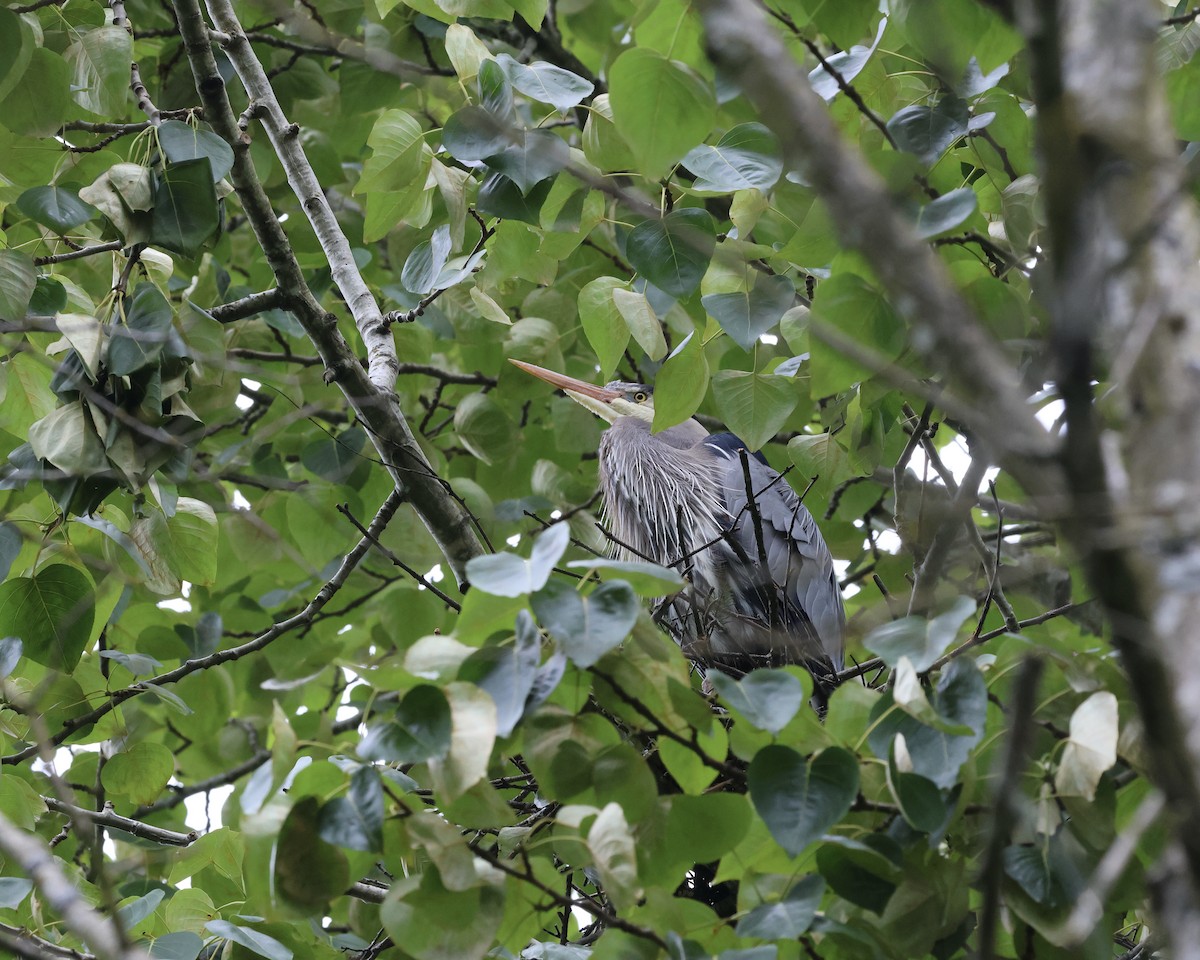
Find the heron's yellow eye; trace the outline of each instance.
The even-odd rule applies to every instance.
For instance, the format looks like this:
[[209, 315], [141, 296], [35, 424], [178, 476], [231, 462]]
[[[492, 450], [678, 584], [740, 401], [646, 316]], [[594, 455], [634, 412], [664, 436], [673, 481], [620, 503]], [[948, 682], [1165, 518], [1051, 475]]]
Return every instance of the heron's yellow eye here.
[[634, 401], [640, 403], [645, 402], [648, 398], [648, 393], [638, 391], [634, 396]]

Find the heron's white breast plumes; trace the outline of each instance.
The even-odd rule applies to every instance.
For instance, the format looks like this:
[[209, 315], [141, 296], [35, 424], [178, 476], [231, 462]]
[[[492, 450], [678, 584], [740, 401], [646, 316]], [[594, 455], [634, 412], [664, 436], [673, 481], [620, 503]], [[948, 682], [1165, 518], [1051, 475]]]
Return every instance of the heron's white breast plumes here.
[[713, 580], [713, 553], [707, 546], [719, 540], [728, 518], [718, 484], [718, 474], [712, 459], [693, 449], [672, 448], [670, 457], [663, 457], [663, 443], [638, 424], [619, 420], [604, 436], [599, 449], [605, 520], [615, 538], [633, 549], [615, 545], [615, 554], [622, 559], [636, 560], [648, 557], [665, 566], [673, 566], [691, 574], [693, 580]]

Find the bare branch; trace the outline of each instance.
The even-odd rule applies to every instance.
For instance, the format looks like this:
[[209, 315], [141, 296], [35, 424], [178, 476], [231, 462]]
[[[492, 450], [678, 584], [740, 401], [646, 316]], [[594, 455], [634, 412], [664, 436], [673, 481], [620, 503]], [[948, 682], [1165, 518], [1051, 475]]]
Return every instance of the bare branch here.
[[1040, 657], [1030, 656], [1022, 664], [1014, 688], [1014, 699], [1010, 708], [1011, 724], [994, 796], [994, 815], [987, 844], [983, 852], [979, 883], [982, 889], [983, 899], [979, 914], [978, 947], [980, 960], [991, 960], [995, 955], [995, 941], [1001, 906], [1001, 886], [1004, 874], [1003, 851], [1018, 815], [1016, 798], [1019, 792], [1019, 780], [1026, 761], [1032, 732], [1037, 690], [1044, 663]]
[[314, 230], [329, 263], [333, 278], [353, 316], [361, 338], [367, 349], [369, 380], [381, 391], [390, 392], [395, 386], [397, 359], [394, 339], [383, 320], [378, 303], [363, 279], [354, 259], [352, 250], [307, 159], [299, 137], [299, 128], [287, 119], [268, 78], [243, 31], [232, 5], [228, 0], [209, 0], [208, 8], [215, 24], [229, 36], [223, 45], [245, 88], [257, 118], [263, 125], [286, 173], [292, 189]]
[[227, 323], [250, 317], [269, 310], [283, 307], [287, 299], [279, 288], [272, 288], [223, 304], [216, 305], [208, 310], [212, 317], [222, 323]]
[[186, 847], [193, 843], [199, 837], [196, 832], [181, 833], [147, 824], [135, 819], [119, 815], [113, 812], [112, 803], [106, 803], [103, 811], [91, 810], [73, 805], [52, 797], [42, 797], [49, 809], [68, 815], [73, 819], [83, 818], [103, 827], [114, 829], [153, 842], [171, 846]]
[[64, 253], [33, 258], [35, 265], [41, 266], [66, 262], [84, 258], [108, 252], [120, 251], [124, 245], [123, 241], [117, 240], [85, 247]]

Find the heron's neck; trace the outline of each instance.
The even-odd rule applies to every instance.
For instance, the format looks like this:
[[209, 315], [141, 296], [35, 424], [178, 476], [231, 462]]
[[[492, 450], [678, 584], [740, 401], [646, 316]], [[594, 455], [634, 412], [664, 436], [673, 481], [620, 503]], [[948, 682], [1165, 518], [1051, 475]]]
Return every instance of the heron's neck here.
[[[599, 451], [600, 472], [607, 522], [615, 537], [634, 549], [620, 552], [626, 559], [641, 559], [640, 554], [664, 565], [672, 565], [720, 535], [724, 507], [713, 462], [701, 442], [708, 434], [693, 420], [658, 434], [650, 434], [649, 423], [632, 417], [618, 419], [603, 435]], [[707, 558], [699, 558], [702, 567]]]

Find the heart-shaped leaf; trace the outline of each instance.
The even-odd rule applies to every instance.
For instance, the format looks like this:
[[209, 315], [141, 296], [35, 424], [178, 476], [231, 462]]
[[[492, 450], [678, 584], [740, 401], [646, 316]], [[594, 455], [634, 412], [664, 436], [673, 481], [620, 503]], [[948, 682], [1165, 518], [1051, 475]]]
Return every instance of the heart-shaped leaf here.
[[76, 568], [62, 563], [45, 566], [33, 576], [11, 579], [0, 586], [0, 636], [20, 638], [26, 657], [51, 669], [69, 673], [75, 668], [90, 637], [95, 607], [94, 593], [88, 578]]
[[799, 854], [810, 842], [819, 838], [848, 812], [857, 794], [859, 778], [857, 760], [848, 750], [836, 747], [827, 748], [809, 762], [791, 748], [772, 744], [759, 751], [750, 764], [747, 775], [751, 799], [775, 840], [792, 856]]
[[541, 623], [559, 643], [569, 659], [579, 667], [588, 668], [624, 640], [636, 621], [639, 607], [636, 596], [629, 585], [621, 581], [609, 581], [587, 595], [582, 595], [566, 582], [555, 580], [531, 597], [531, 604]]
[[658, 288], [674, 297], [687, 297], [699, 287], [715, 249], [716, 231], [712, 217], [704, 210], [693, 208], [675, 209], [660, 220], [646, 220], [631, 230], [626, 243], [626, 255], [635, 270]]

